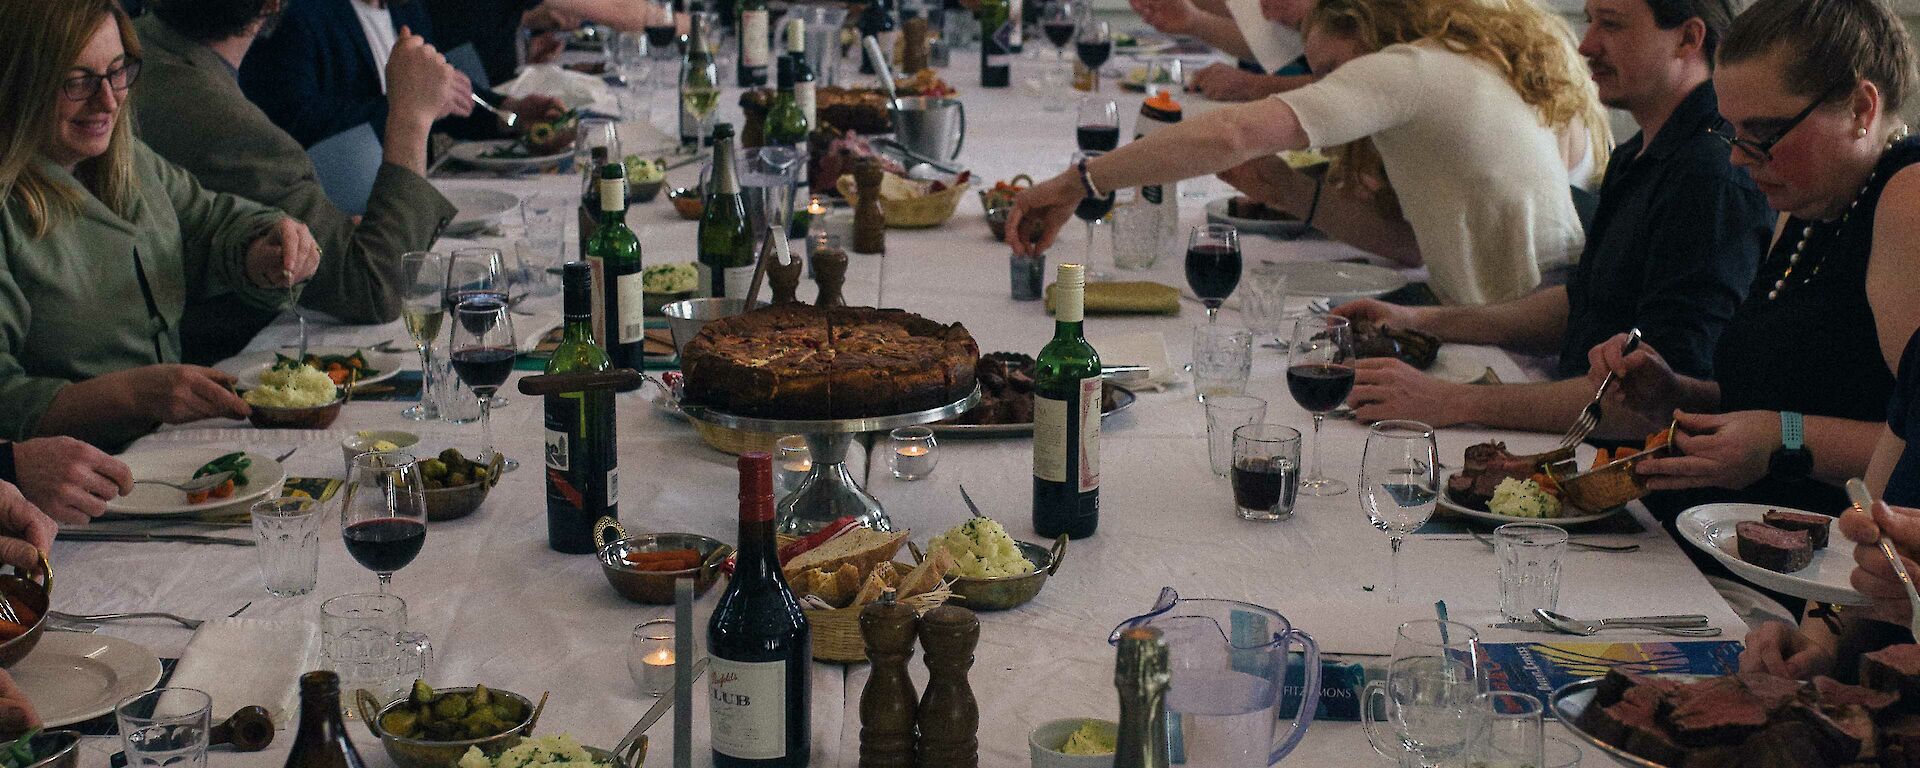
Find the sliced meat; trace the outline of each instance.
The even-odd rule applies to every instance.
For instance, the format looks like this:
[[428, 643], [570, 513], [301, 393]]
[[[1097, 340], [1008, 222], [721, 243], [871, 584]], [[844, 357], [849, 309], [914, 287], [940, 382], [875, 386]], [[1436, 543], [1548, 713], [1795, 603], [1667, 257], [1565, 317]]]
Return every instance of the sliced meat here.
[[1736, 524], [1736, 545], [1738, 556], [1745, 562], [1780, 573], [1792, 573], [1806, 568], [1811, 560], [1813, 550], [1810, 533], [1804, 530], [1790, 531], [1755, 521], [1741, 521]]
[[1786, 510], [1769, 510], [1763, 514], [1763, 522], [1774, 527], [1791, 531], [1803, 530], [1809, 532], [1813, 549], [1821, 549], [1826, 547], [1829, 541], [1830, 523], [1835, 519], [1826, 515]]
[[1920, 645], [1905, 644], [1891, 646], [1861, 656], [1859, 672], [1861, 685], [1874, 690], [1899, 694], [1902, 709], [1912, 710], [1920, 699]]

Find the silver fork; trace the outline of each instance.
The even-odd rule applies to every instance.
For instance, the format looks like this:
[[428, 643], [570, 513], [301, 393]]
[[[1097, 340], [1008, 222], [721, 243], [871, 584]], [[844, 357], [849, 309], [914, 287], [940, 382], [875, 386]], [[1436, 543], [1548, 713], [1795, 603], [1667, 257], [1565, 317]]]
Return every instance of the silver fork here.
[[[175, 614], [163, 612], [128, 612], [80, 615], [72, 614], [56, 611], [48, 611], [48, 616], [72, 623], [95, 623], [140, 618], [157, 618], [169, 620], [189, 629], [197, 629], [204, 624], [204, 620], [186, 618]], [[229, 618], [236, 617], [252, 605], [250, 601], [228, 615]]]
[[[1577, 550], [1613, 553], [1624, 553], [1637, 551], [1641, 548], [1639, 544], [1611, 545], [1598, 544], [1569, 540], [1567, 543], [1569, 548]], [[1478, 531], [1470, 531], [1473, 538], [1490, 549], [1496, 547], [1496, 543], [1493, 539]]]
[[[1610, 371], [1603, 380], [1592, 400], [1584, 408], [1564, 437], [1560, 448], [1574, 447], [1584, 441], [1597, 426], [1602, 414], [1601, 402], [1614, 379], [1614, 373]], [[1638, 327], [1629, 330], [1627, 342], [1622, 349], [1622, 355], [1630, 354], [1636, 350], [1641, 343], [1642, 335]]]

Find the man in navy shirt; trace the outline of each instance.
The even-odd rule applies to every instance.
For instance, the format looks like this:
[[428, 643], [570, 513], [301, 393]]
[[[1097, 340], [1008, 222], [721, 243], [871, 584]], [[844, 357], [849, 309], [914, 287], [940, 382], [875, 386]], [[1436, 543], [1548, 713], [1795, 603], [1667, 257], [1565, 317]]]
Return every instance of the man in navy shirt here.
[[1361, 420], [1415, 419], [1439, 426], [1461, 423], [1552, 432], [1565, 431], [1593, 394], [1586, 378], [1588, 349], [1635, 326], [1677, 371], [1708, 378], [1716, 340], [1748, 289], [1767, 242], [1772, 215], [1750, 177], [1730, 164], [1728, 145], [1708, 132], [1723, 125], [1709, 78], [1715, 47], [1734, 16], [1730, 0], [1587, 0], [1590, 26], [1579, 48], [1589, 63], [1603, 104], [1630, 112], [1641, 131], [1613, 152], [1583, 253], [1567, 285], [1546, 288], [1509, 303], [1478, 307], [1401, 307], [1367, 299], [1336, 308], [1341, 316], [1426, 332], [1452, 343], [1492, 344], [1539, 355], [1557, 354], [1556, 382], [1485, 386], [1439, 381], [1391, 358], [1360, 360], [1350, 403]]

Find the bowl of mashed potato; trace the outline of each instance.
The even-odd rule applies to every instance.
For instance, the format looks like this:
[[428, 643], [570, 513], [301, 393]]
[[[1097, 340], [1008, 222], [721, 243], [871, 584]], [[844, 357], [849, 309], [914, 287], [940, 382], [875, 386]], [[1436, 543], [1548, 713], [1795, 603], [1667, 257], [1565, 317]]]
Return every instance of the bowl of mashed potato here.
[[1067, 537], [1061, 536], [1051, 549], [1011, 538], [1000, 523], [986, 517], [975, 517], [930, 540], [928, 549], [943, 548], [954, 558], [955, 566], [947, 573], [953, 580], [949, 588], [965, 607], [977, 611], [1007, 610], [1027, 603], [1038, 595], [1050, 574], [1057, 570], [1063, 559]]
[[1084, 718], [1067, 718], [1043, 723], [1032, 730], [1029, 740], [1032, 768], [1112, 768], [1117, 739], [1117, 723], [1108, 720]]
[[283, 364], [262, 373], [259, 386], [246, 391], [242, 396], [250, 408], [249, 420], [255, 427], [265, 429], [326, 429], [337, 419], [345, 398], [339, 387], [323, 371], [304, 364]]

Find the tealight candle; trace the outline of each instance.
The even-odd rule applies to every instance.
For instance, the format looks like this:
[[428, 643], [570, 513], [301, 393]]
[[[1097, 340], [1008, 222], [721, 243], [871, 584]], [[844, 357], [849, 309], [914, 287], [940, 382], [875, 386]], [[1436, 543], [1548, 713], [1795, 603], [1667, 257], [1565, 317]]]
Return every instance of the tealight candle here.
[[675, 630], [673, 619], [662, 618], [642, 623], [635, 628], [628, 649], [628, 665], [630, 674], [638, 686], [649, 695], [657, 696], [672, 688], [674, 681], [676, 657], [674, 652]]
[[890, 469], [896, 479], [911, 481], [924, 478], [932, 472], [937, 462], [937, 443], [930, 428], [922, 426], [896, 428], [889, 434], [893, 451], [889, 456]]
[[804, 478], [810, 473], [812, 466], [809, 447], [803, 437], [795, 435], [787, 435], [776, 441], [775, 470], [775, 483], [777, 498], [782, 497], [796, 489]]

